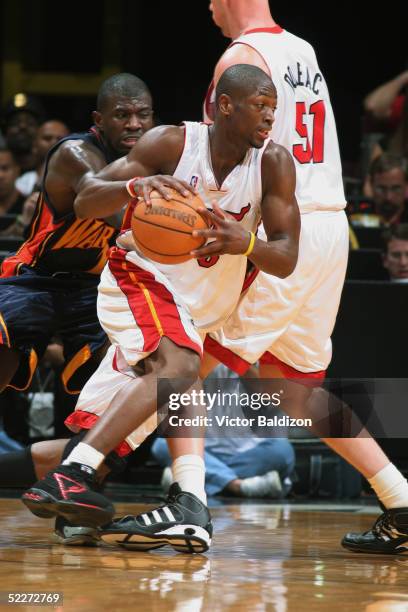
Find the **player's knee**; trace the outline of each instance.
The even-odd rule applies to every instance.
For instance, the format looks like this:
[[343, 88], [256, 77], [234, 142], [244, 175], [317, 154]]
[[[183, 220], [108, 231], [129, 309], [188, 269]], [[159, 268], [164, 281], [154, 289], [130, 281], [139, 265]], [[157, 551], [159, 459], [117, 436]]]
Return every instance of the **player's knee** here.
[[175, 355], [173, 360], [166, 362], [160, 374], [160, 378], [185, 379], [188, 381], [195, 381], [199, 375], [200, 365], [201, 361], [199, 355], [187, 349], [181, 349], [177, 356]]

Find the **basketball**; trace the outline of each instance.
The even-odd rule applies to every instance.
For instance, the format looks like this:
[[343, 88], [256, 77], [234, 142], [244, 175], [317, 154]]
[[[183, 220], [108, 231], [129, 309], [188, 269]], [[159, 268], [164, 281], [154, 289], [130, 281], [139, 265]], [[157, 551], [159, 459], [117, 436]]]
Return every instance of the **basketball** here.
[[192, 237], [192, 231], [200, 229], [208, 229], [208, 224], [196, 209], [206, 206], [198, 195], [191, 194], [185, 198], [178, 192], [171, 189], [172, 200], [165, 200], [159, 192], [153, 190], [150, 197], [152, 204], [149, 208], [143, 199], [136, 204], [132, 215], [131, 226], [134, 239], [141, 252], [154, 261], [166, 264], [175, 264], [184, 262], [191, 259], [190, 251], [203, 246], [206, 240], [201, 237]]

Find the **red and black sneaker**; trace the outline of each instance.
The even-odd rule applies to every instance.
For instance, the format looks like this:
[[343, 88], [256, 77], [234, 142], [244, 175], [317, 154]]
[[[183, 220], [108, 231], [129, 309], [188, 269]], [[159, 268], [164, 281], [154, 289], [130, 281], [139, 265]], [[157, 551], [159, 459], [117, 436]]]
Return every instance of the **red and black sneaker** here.
[[115, 510], [111, 502], [103, 495], [95, 491], [95, 470], [83, 464], [74, 463], [67, 465], [61, 465], [51, 471], [42, 479], [37, 482], [23, 494], [22, 501], [32, 513], [41, 518], [49, 518], [55, 516], [63, 517], [75, 525], [96, 527], [107, 523], [112, 520]]

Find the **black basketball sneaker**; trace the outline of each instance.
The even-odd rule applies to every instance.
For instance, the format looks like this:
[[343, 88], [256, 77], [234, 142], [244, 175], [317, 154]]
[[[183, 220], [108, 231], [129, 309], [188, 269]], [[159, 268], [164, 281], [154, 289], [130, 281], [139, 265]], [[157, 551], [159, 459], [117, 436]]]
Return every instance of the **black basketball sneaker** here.
[[126, 548], [140, 550], [149, 550], [167, 545], [171, 545], [177, 552], [192, 553], [201, 553], [207, 551], [211, 543], [212, 531], [211, 517], [207, 507], [193, 493], [182, 491], [178, 483], [173, 483], [170, 488], [166, 504], [145, 513], [135, 516], [126, 516], [100, 528], [100, 537], [105, 543], [116, 544]]
[[74, 525], [61, 516], [58, 516], [55, 522], [54, 537], [57, 542], [66, 546], [81, 546], [94, 547], [99, 545], [100, 541], [99, 533], [97, 528]]
[[61, 465], [51, 471], [42, 479], [37, 482], [23, 494], [22, 500], [32, 513], [39, 517], [48, 518], [55, 516], [62, 516], [74, 525], [96, 527], [107, 523], [112, 520], [115, 512], [113, 505], [106, 497], [95, 491], [95, 470], [83, 464], [74, 463], [67, 465]]
[[408, 553], [408, 508], [387, 509], [375, 522], [371, 530], [361, 533], [347, 533], [344, 537], [341, 543], [343, 547], [355, 552], [386, 554], [401, 554]]

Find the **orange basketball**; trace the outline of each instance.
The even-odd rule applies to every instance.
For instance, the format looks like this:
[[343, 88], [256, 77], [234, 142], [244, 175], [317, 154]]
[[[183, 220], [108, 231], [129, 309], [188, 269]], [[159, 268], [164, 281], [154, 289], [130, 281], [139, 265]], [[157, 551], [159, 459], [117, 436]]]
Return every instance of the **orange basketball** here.
[[185, 198], [175, 190], [171, 189], [172, 200], [166, 200], [156, 191], [152, 191], [151, 196], [152, 206], [148, 208], [144, 200], [140, 200], [136, 205], [133, 212], [131, 223], [132, 231], [135, 242], [144, 255], [157, 262], [167, 264], [177, 264], [191, 259], [190, 251], [204, 245], [205, 239], [201, 237], [192, 237], [192, 231], [200, 229], [209, 229], [206, 221], [197, 211], [197, 207], [205, 207], [204, 203], [198, 195], [191, 194]]

